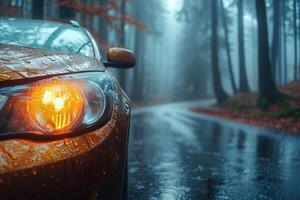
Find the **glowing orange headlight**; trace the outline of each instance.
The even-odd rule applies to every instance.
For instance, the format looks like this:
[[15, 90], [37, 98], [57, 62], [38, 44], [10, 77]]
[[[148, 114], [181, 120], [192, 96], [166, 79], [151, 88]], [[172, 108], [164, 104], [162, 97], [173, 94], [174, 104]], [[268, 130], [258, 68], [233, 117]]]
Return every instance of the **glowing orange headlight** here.
[[84, 99], [84, 95], [80, 88], [80, 82], [76, 82], [71, 80], [58, 80], [60, 79], [49, 82], [43, 82], [38, 85], [34, 87], [30, 90], [29, 98], [27, 102], [27, 111], [28, 111], [31, 123], [38, 127], [41, 131], [47, 134], [53, 134], [70, 130], [73, 126], [77, 124], [82, 118], [84, 113], [84, 107], [85, 103]]

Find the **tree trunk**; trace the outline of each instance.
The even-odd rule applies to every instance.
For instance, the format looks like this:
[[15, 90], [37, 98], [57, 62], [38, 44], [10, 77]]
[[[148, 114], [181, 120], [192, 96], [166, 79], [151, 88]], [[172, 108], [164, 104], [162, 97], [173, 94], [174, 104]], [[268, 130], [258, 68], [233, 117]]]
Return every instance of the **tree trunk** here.
[[231, 55], [229, 40], [228, 32], [228, 28], [226, 12], [224, 6], [223, 0], [221, 0], [221, 13], [223, 22], [223, 26], [225, 37], [225, 41], [226, 55], [227, 55], [229, 71], [230, 79], [233, 91], [235, 93], [237, 92], [237, 88], [235, 83], [233, 69]]
[[294, 38], [294, 56], [295, 54], [294, 59], [294, 80], [297, 80], [298, 78], [297, 59], [298, 55], [297, 42], [297, 4], [296, 0], [293, 0], [293, 22]]
[[[136, 66], [134, 69], [133, 91], [133, 95], [132, 95], [135, 101], [139, 102], [143, 101], [143, 88], [144, 84], [143, 75], [143, 52], [144, 40], [144, 36], [141, 30], [135, 29], [135, 42], [136, 62]], [[135, 2], [135, 10], [137, 18], [140, 19], [142, 18], [142, 13], [140, 13], [143, 8], [143, 5], [142, 0], [138, 0], [136, 1]]]
[[273, 0], [273, 30], [272, 49], [271, 60], [272, 72], [273, 78], [276, 83], [276, 77], [277, 71], [279, 71], [279, 63], [278, 61], [279, 45], [280, 39], [279, 41], [280, 33], [280, 20], [281, 22], [280, 15], [281, 17], [280, 8], [280, 0]]
[[42, 0], [33, 0], [32, 3], [32, 18], [35, 19], [43, 19], [44, 14], [43, 10], [44, 12], [44, 1]]
[[283, 24], [282, 22], [283, 28], [283, 62], [284, 66], [283, 73], [283, 83], [286, 84], [288, 80], [287, 74], [288, 75], [287, 58], [287, 39], [286, 16], [286, 6], [285, 1], [281, 1], [282, 3], [282, 7], [283, 15], [282, 13], [283, 19]]
[[[279, 31], [279, 37], [278, 48], [277, 55], [278, 53], [277, 64], [277, 69], [278, 67], [277, 73], [277, 77], [279, 85], [282, 85], [283, 84], [282, 67], [283, 69], [282, 60], [283, 62], [282, 48], [283, 44], [282, 43], [282, 39], [283, 31], [281, 26], [280, 24]], [[280, 23], [281, 25], [281, 22]], [[276, 85], [276, 82], [275, 83]]]
[[[75, 18], [75, 14], [74, 10], [71, 9], [66, 6], [62, 5], [60, 5], [59, 8], [59, 19], [64, 20], [69, 20]], [[59, 0], [59, 2], [60, 4], [64, 2], [64, 0]]]
[[211, 53], [212, 70], [213, 80], [213, 84], [216, 100], [220, 103], [227, 99], [227, 95], [222, 87], [221, 79], [220, 74], [219, 68], [218, 43], [218, 35], [217, 31], [218, 23], [218, 8], [217, 4], [218, 0], [212, 0], [211, 3], [211, 21], [212, 19], [211, 26]]
[[[300, 0], [298, 0], [298, 21], [299, 19], [298, 27], [298, 42], [299, 40], [298, 44], [299, 43], [299, 47], [298, 51], [300, 51], [300, 40], [299, 42], [300, 39]], [[300, 68], [300, 63], [298, 60], [298, 65]], [[299, 61], [300, 56], [298, 54], [299, 57], [297, 58]], [[300, 71], [298, 72], [300, 73]], [[300, 76], [300, 74], [298, 75]]]
[[143, 89], [144, 85], [143, 74], [143, 46], [144, 40], [143, 35], [140, 30], [137, 30], [136, 28], [135, 50], [137, 58], [137, 62], [136, 66], [134, 70], [133, 93], [132, 97], [133, 96], [135, 101], [139, 102], [143, 101]]
[[[100, 42], [101, 40], [103, 44], [100, 44], [106, 47], [108, 43], [108, 26], [106, 21], [102, 18], [99, 19], [99, 24]], [[107, 0], [100, 0], [99, 3], [100, 6], [105, 6], [107, 4]]]
[[239, 49], [239, 65], [240, 73], [239, 71], [240, 77], [239, 76], [240, 82], [240, 91], [243, 92], [247, 92], [250, 90], [249, 88], [246, 71], [245, 57], [244, 42], [244, 33], [243, 10], [243, 0], [238, 0], [238, 31]]
[[258, 102], [260, 107], [266, 107], [271, 104], [276, 103], [277, 99], [278, 101], [278, 96], [276, 87], [272, 76], [270, 59], [269, 58], [269, 52], [268, 35], [267, 22], [266, 11], [265, 0], [256, 0], [256, 7], [258, 27], [258, 34], [259, 42], [258, 40], [259, 48], [259, 85], [260, 97], [259, 102]]
[[[298, 41], [299, 45], [298, 47], [299, 47], [298, 51], [300, 51], [300, 40], [299, 42], [300, 38], [300, 0], [298, 0], [298, 21], [299, 19], [298, 28], [298, 39], [299, 43]], [[298, 65], [300, 68], [300, 63], [298, 60]], [[298, 55], [299, 57], [297, 58], [299, 61], [300, 57], [300, 55]], [[299, 77], [300, 75], [300, 70], [299, 72]]]
[[[124, 69], [120, 69], [119, 72], [119, 80], [120, 84], [125, 91], [126, 91], [126, 79], [127, 79], [126, 75], [126, 71]], [[120, 35], [120, 46], [124, 47], [125, 45], [125, 21], [123, 20], [121, 20], [121, 27], [122, 35]], [[124, 20], [126, 13], [126, 0], [122, 0], [121, 3], [121, 15]]]

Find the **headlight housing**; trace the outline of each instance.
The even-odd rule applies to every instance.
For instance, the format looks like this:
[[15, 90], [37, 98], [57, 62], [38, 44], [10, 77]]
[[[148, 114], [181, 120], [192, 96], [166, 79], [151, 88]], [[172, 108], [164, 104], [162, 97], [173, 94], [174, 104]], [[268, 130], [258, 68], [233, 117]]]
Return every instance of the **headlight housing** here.
[[93, 74], [89, 73], [84, 74], [70, 75], [55, 77], [23, 85], [1, 88], [0, 91], [0, 139], [7, 138], [13, 138], [17, 137], [21, 138], [44, 139], [71, 137], [82, 133], [105, 124], [109, 119], [111, 112], [111, 91], [108, 90], [107, 81], [105, 81], [105, 76], [100, 73]]

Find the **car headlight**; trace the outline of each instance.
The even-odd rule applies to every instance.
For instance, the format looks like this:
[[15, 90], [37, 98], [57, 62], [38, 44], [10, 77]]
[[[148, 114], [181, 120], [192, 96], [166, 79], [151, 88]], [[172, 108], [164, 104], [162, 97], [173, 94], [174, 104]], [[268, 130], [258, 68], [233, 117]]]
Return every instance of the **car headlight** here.
[[110, 96], [105, 90], [105, 86], [100, 85], [102, 81], [98, 78], [87, 76], [70, 75], [68, 76], [62, 76], [39, 81], [31, 84], [2, 88], [0, 90], [0, 138], [20, 137], [39, 138], [43, 139], [48, 138], [56, 138], [72, 136], [98, 125], [106, 119], [108, 119], [110, 112]]

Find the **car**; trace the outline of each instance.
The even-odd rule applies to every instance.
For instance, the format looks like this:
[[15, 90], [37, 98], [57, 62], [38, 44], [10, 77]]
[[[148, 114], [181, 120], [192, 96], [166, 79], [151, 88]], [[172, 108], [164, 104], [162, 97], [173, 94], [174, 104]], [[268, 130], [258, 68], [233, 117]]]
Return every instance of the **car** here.
[[130, 110], [130, 100], [113, 76], [106, 69], [110, 67], [129, 68], [135, 66], [135, 57], [131, 51], [121, 48], [110, 48], [107, 53], [107, 60], [102, 59], [97, 43], [90, 33], [76, 22], [64, 23], [28, 19], [6, 18], [0, 18], [0, 185], [0, 198], [4, 200], [21, 199], [110, 199], [127, 199], [127, 151], [129, 132]]

